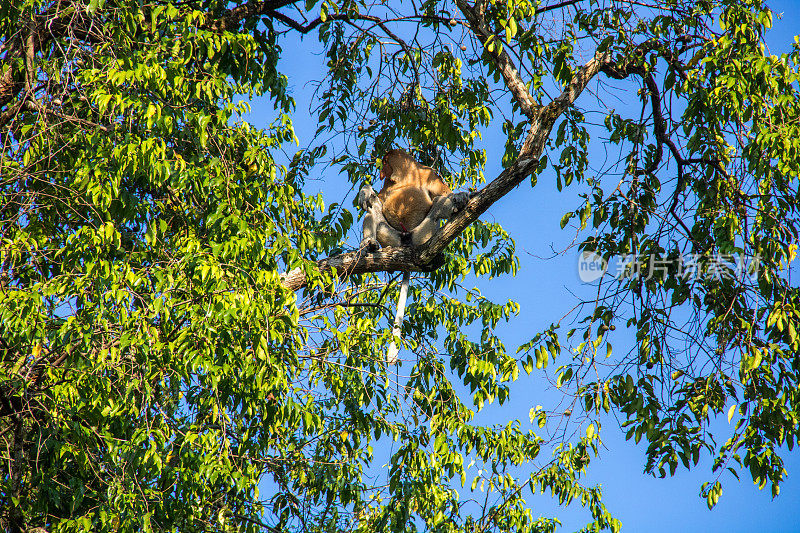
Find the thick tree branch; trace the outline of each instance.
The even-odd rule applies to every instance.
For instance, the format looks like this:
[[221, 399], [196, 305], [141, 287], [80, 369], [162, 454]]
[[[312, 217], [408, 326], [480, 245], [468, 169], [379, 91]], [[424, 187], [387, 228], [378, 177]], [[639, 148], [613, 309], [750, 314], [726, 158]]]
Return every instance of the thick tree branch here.
[[32, 95], [36, 85], [35, 59], [36, 43], [36, 31], [35, 24], [32, 20], [30, 23], [30, 29], [27, 36], [25, 44], [25, 89], [27, 93]]
[[[520, 159], [474, 196], [463, 209], [426, 243], [419, 248], [405, 247], [384, 248], [375, 253], [366, 253], [361, 250], [330, 257], [317, 262], [317, 267], [322, 271], [335, 270], [340, 278], [353, 274], [386, 271], [434, 271], [440, 264], [437, 259], [446, 246], [493, 204], [517, 185], [532, 172], [538, 162], [536, 158]], [[308, 281], [303, 269], [297, 268], [281, 276], [282, 285], [291, 290], [297, 290], [305, 286]]]
[[422, 264], [426, 264], [431, 261], [443, 251], [449, 243], [455, 239], [463, 230], [497, 201], [504, 196], [531, 174], [537, 165], [544, 143], [540, 143], [537, 157], [518, 158], [514, 164], [505, 170], [470, 200], [464, 208], [460, 211], [437, 233], [419, 249], [418, 261]]
[[494, 203], [509, 192], [531, 173], [537, 165], [549, 135], [555, 122], [568, 106], [572, 104], [588, 83], [609, 60], [610, 54], [598, 54], [578, 71], [562, 93], [544, 108], [539, 108], [533, 116], [532, 123], [517, 159], [513, 165], [504, 171], [468, 202], [467, 206], [451, 220], [428, 242], [420, 253], [420, 260], [423, 264], [435, 257], [471, 223]]
[[[428, 264], [419, 263], [417, 251], [410, 247], [396, 247], [394, 248], [385, 248], [373, 253], [367, 253], [362, 250], [351, 252], [330, 257], [317, 262], [317, 267], [321, 271], [336, 271], [338, 276], [342, 278], [352, 274], [387, 271], [434, 271], [440, 264], [432, 261]], [[281, 275], [281, 282], [284, 287], [291, 290], [297, 290], [305, 286], [308, 280], [302, 268], [295, 268], [289, 272]]]
[[[524, 115], [533, 122], [536, 116], [541, 110], [540, 104], [535, 101], [528, 90], [526, 84], [522, 78], [508, 53], [495, 47], [493, 52], [486, 52], [491, 56], [507, 87]], [[491, 38], [496, 37], [487, 26], [485, 19], [485, 2], [476, 2], [475, 6], [471, 8], [464, 0], [457, 0], [456, 4], [465, 16], [473, 32], [484, 47]], [[566, 0], [552, 5], [538, 8], [536, 12], [540, 13], [572, 5], [580, 0]], [[567, 100], [570, 105], [585, 86], [585, 82], [582, 86], [574, 80], [568, 88], [579, 89], [575, 94], [562, 94]], [[587, 81], [597, 73], [596, 69], [588, 75]], [[579, 73], [589, 73], [585, 66]]]
[[532, 121], [532, 125], [520, 151], [520, 158], [532, 156], [538, 158], [548, 135], [557, 118], [573, 103], [586, 87], [591, 79], [595, 77], [602, 68], [611, 62], [611, 55], [606, 52], [598, 52], [575, 74], [559, 96], [538, 112], [536, 120]]

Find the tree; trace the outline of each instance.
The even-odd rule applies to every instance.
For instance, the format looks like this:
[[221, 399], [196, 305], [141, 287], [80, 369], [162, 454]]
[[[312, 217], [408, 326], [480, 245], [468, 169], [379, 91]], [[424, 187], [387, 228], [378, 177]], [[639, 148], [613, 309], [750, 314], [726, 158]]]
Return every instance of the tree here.
[[[787, 276], [797, 248], [798, 52], [775, 58], [762, 45], [773, 14], [761, 1], [600, 1], [438, 3], [425, 1], [389, 7], [380, 2], [251, 0], [240, 3], [199, 1], [23, 1], [1, 7], [0, 121], [3, 131], [0, 261], [0, 436], [2, 440], [1, 522], [7, 531], [341, 531], [346, 530], [553, 531], [557, 520], [533, 517], [529, 495], [548, 492], [562, 504], [577, 500], [590, 512], [589, 529], [620, 528], [603, 506], [599, 489], [580, 481], [598, 448], [603, 412], [623, 414], [628, 438], [647, 440], [647, 471], [661, 475], [696, 464], [703, 449], [715, 458], [714, 470], [744, 471], [776, 494], [785, 473], [779, 447], [794, 444], [800, 419], [799, 295]], [[494, 334], [497, 323], [514, 319], [516, 303], [494, 303], [463, 284], [467, 276], [513, 276], [518, 265], [512, 235], [479, 215], [522, 183], [552, 176], [583, 199], [561, 222], [576, 229], [581, 249], [605, 260], [636, 254], [626, 277], [603, 276], [596, 301], [583, 302], [570, 332], [556, 323], [513, 352]], [[354, 252], [353, 212], [303, 191], [308, 176], [368, 181], [381, 154], [393, 144], [407, 147], [454, 183], [479, 190], [466, 208], [423, 248]], [[316, 112], [320, 123], [316, 144], [292, 154], [294, 102], [278, 65], [286, 35], [299, 33], [319, 39], [329, 61]], [[557, 357], [557, 385], [576, 405], [560, 416], [584, 428], [572, 442], [547, 437], [548, 411], [532, 409], [530, 422], [485, 427], [474, 420], [486, 403], [508, 401], [516, 383]], [[422, 271], [413, 284], [414, 308], [403, 327], [408, 377], [383, 363], [391, 335], [385, 324], [398, 279], [378, 272]], [[501, 175], [486, 178], [481, 132], [499, 127], [507, 138]], [[620, 160], [599, 172], [587, 166], [591, 132], [620, 149]], [[274, 123], [260, 130], [242, 119], [257, 96], [274, 105]], [[626, 90], [637, 109], [611, 110], [589, 86]], [[710, 435], [707, 424], [733, 402], [739, 419], [728, 436]], [[607, 342], [623, 322], [635, 332], [635, 346], [618, 356]], [[750, 272], [712, 278], [711, 271], [736, 274], [721, 257], [758, 258]], [[722, 493], [719, 480], [703, 488], [711, 507]], [[689, 254], [700, 276], [687, 276], [681, 259]], [[605, 120], [593, 125], [586, 116], [599, 109]]]

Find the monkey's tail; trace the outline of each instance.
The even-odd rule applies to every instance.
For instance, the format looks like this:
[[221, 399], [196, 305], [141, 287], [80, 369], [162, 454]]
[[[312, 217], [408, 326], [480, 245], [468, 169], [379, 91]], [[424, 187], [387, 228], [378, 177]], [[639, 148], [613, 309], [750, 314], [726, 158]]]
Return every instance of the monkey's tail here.
[[386, 357], [386, 362], [391, 365], [398, 363], [398, 348], [394, 339], [400, 337], [401, 329], [406, 303], [410, 277], [410, 271], [405, 271], [402, 278], [400, 292], [398, 299], [394, 325], [392, 332], [393, 338], [388, 350]]

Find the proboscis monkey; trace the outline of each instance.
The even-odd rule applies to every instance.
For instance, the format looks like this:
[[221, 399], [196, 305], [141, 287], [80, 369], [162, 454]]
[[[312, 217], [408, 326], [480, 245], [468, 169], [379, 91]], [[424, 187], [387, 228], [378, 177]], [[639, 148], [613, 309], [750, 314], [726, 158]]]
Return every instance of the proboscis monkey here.
[[[465, 206], [472, 195], [468, 192], [454, 193], [436, 172], [431, 168], [420, 164], [402, 149], [392, 149], [383, 158], [380, 176], [384, 181], [383, 188], [376, 194], [369, 184], [365, 185], [358, 194], [358, 203], [365, 212], [361, 248], [374, 252], [380, 246], [390, 247], [407, 245], [420, 246], [430, 239], [439, 229], [441, 220], [448, 218]], [[392, 336], [399, 337], [407, 296], [410, 273], [406, 271], [403, 275]], [[387, 364], [397, 363], [397, 346], [393, 340], [387, 355]]]

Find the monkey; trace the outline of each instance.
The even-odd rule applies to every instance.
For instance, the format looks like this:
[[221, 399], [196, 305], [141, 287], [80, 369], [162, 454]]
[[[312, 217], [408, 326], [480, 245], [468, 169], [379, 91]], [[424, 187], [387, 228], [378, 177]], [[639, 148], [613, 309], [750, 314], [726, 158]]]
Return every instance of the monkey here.
[[361, 247], [374, 252], [380, 246], [392, 247], [404, 245], [421, 246], [438, 231], [440, 220], [446, 219], [465, 206], [471, 195], [467, 192], [453, 193], [449, 187], [432, 168], [421, 165], [402, 149], [392, 149], [383, 158], [380, 176], [384, 181], [383, 188], [376, 194], [368, 183], [359, 191], [358, 204], [365, 211]]
[[[370, 185], [366, 184], [358, 194], [358, 204], [365, 211], [360, 249], [375, 251], [381, 246], [391, 247], [400, 246], [420, 246], [429, 240], [439, 229], [440, 220], [447, 219], [464, 207], [471, 197], [469, 192], [454, 193], [439, 175], [431, 168], [420, 164], [402, 149], [392, 149], [383, 156], [380, 178], [384, 180], [383, 188], [376, 194]], [[410, 274], [407, 270], [403, 274], [392, 333], [394, 339], [399, 338], [406, 303]], [[386, 356], [387, 364], [397, 364], [398, 347], [393, 339]]]

